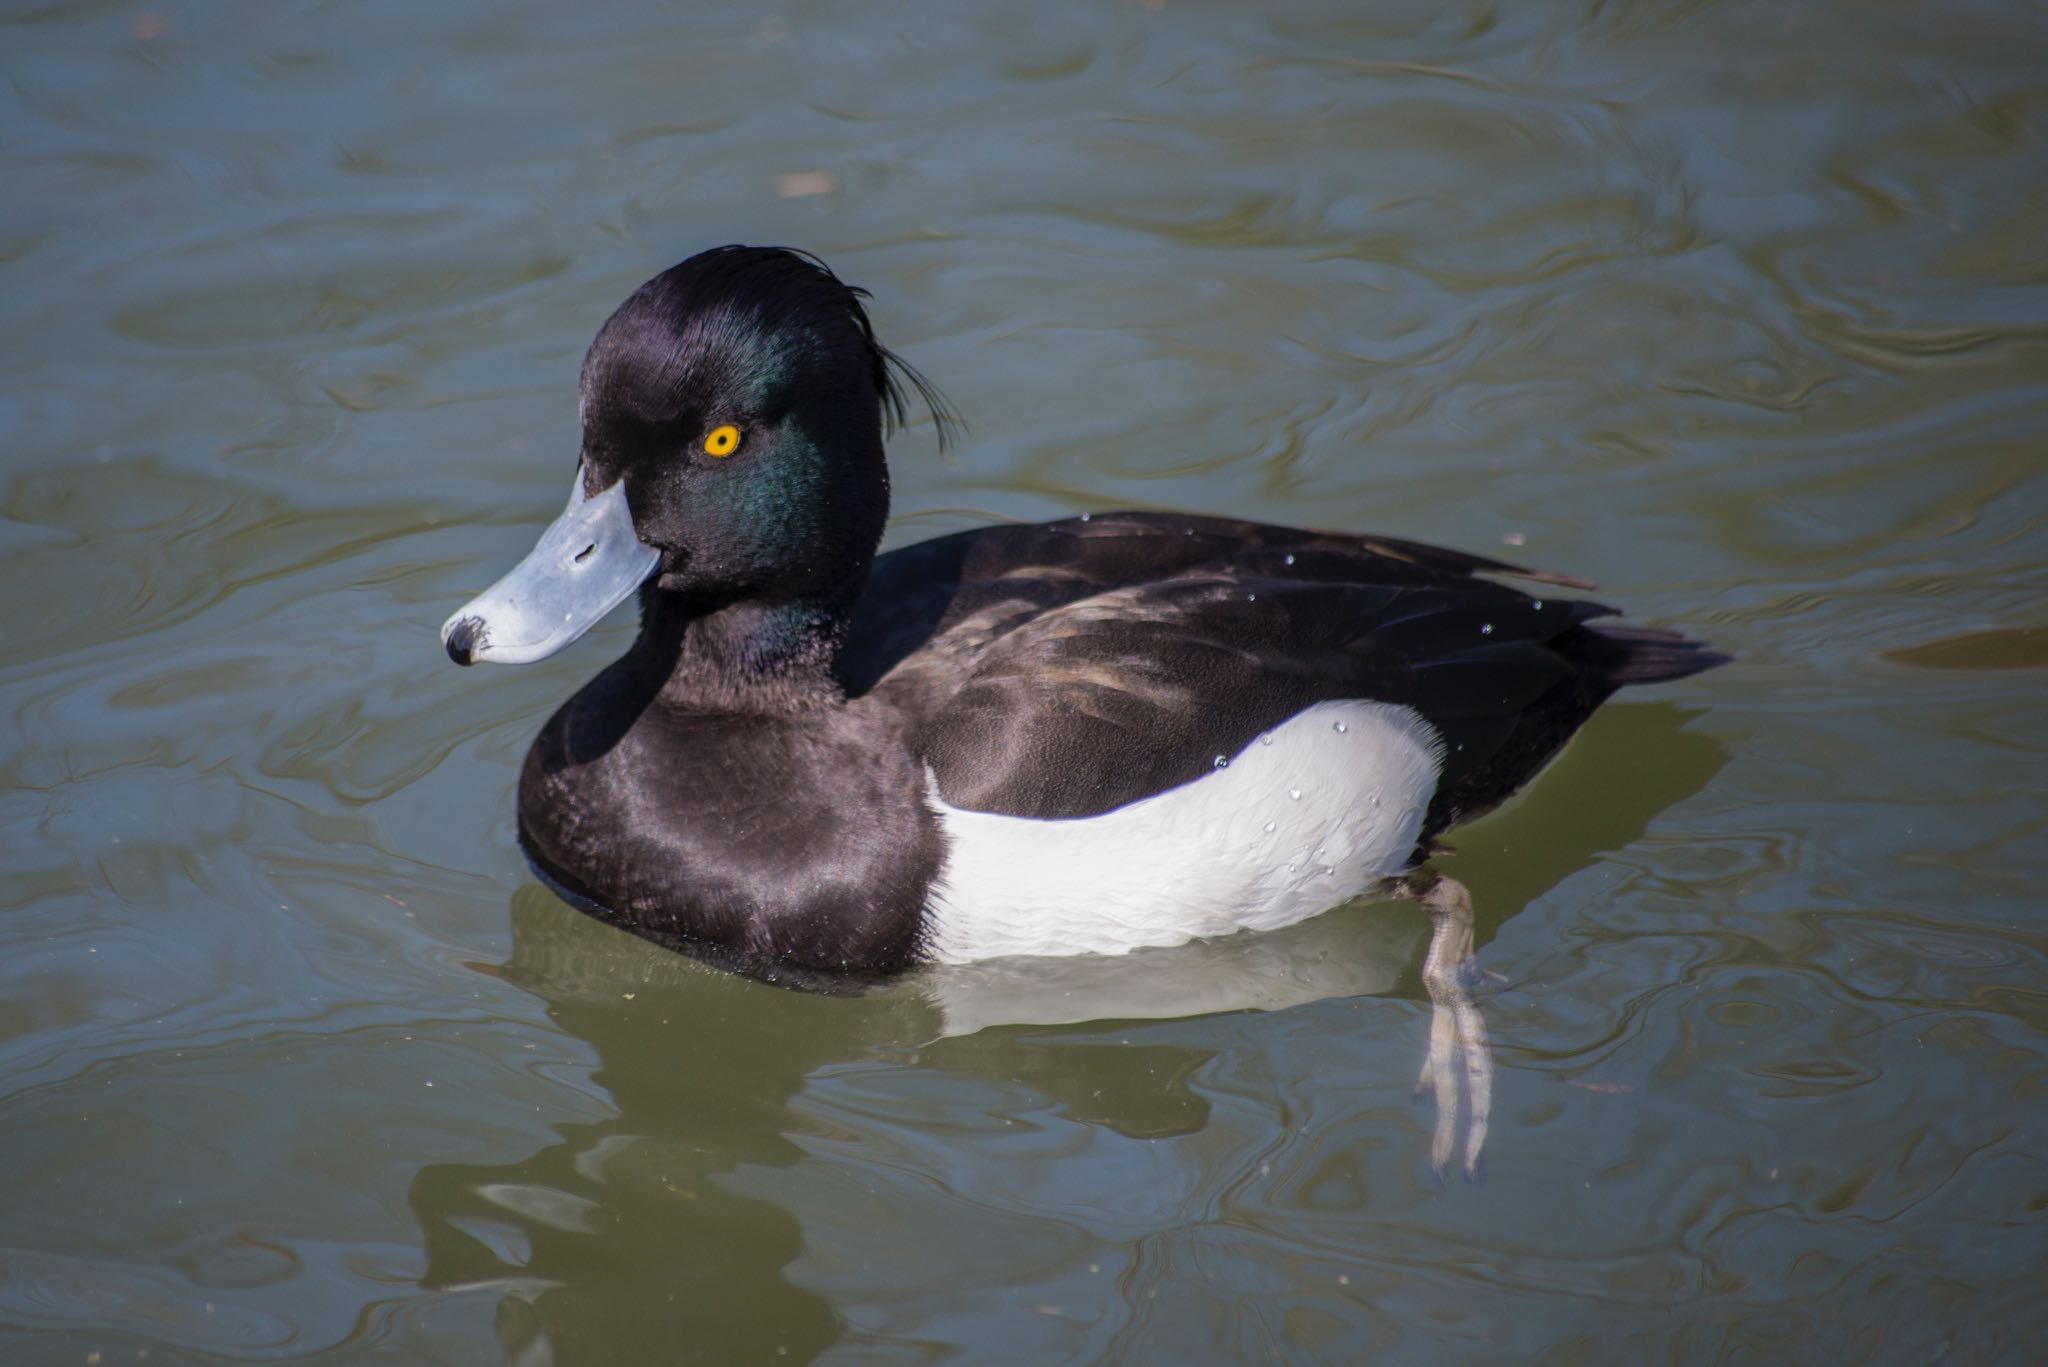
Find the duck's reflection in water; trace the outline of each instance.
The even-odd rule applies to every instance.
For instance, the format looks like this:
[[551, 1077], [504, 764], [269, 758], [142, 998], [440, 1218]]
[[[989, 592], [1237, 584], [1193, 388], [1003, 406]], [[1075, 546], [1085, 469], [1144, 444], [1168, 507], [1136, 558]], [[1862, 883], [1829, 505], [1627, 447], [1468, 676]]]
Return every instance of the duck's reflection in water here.
[[[764, 1198], [810, 1151], [794, 1139], [820, 1129], [793, 1101], [822, 1070], [862, 1064], [927, 1072], [936, 1093], [1000, 1071], [1073, 1121], [1144, 1139], [1196, 1133], [1210, 1118], [1199, 1075], [1214, 1052], [1136, 1039], [1105, 1044], [1100, 1023], [1286, 1010], [1324, 999], [1394, 995], [1429, 1013], [1421, 973], [1430, 920], [1413, 901], [1349, 906], [1280, 931], [1108, 958], [1028, 959], [929, 969], [853, 995], [781, 990], [714, 969], [583, 916], [535, 884], [512, 899], [513, 952], [501, 975], [545, 1000], [551, 1020], [596, 1051], [595, 1081], [616, 1110], [608, 1119], [559, 1126], [560, 1141], [511, 1164], [428, 1164], [410, 1194], [425, 1233], [429, 1287], [501, 1288], [500, 1333], [514, 1362], [661, 1361], [679, 1352], [704, 1361], [806, 1360], [842, 1336], [844, 1321], [832, 1305], [785, 1275], [805, 1246], [802, 1200]], [[1684, 731], [1685, 711], [1657, 704], [1608, 709], [1526, 801], [1494, 816], [1442, 864], [1472, 889], [1480, 953], [1504, 920], [1598, 855], [1633, 841], [1657, 813], [1701, 788], [1726, 758], [1713, 741]], [[1420, 1030], [1386, 1041], [1422, 1062]], [[1414, 1133], [1419, 1159], [1428, 1125]]]

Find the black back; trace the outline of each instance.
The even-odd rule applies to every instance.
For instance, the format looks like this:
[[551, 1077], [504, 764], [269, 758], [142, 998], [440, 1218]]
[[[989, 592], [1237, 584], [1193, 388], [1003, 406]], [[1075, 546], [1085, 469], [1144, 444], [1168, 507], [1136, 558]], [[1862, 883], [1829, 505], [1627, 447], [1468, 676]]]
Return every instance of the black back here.
[[1501, 572], [1563, 585], [1576, 582], [1475, 556], [1388, 538], [1307, 532], [1228, 519], [1122, 512], [1047, 524], [977, 529], [903, 549], [877, 560], [841, 660], [846, 686], [905, 715], [913, 747], [935, 770], [943, 796], [957, 806], [1037, 818], [1089, 817], [1196, 778], [1302, 708], [1335, 698], [1382, 701], [1414, 707], [1446, 738], [1445, 768], [1424, 837], [1498, 802], [1531, 775], [1618, 685], [1684, 677], [1722, 659], [1671, 634], [1588, 626], [1614, 610], [1592, 601], [1529, 594], [1478, 575]]

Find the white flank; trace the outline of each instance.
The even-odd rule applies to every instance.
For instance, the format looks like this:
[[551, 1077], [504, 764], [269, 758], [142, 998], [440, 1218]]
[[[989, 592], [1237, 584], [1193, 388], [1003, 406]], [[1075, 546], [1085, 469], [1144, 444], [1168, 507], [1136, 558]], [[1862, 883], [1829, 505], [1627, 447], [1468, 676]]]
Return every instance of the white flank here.
[[1312, 706], [1259, 737], [1208, 775], [1093, 818], [1038, 820], [954, 808], [928, 783], [928, 800], [942, 822], [950, 852], [927, 905], [928, 955], [938, 963], [962, 963], [1000, 956], [1112, 953], [1249, 929], [1272, 929], [1305, 919], [1406, 868], [1440, 769], [1441, 739], [1415, 710], [1394, 704], [1337, 700]]

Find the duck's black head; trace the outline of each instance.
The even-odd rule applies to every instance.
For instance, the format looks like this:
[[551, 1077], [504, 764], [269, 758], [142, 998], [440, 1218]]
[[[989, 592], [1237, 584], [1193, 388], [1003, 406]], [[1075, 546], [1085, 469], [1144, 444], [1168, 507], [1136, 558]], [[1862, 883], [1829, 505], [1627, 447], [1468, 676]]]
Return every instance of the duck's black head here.
[[867, 292], [847, 285], [816, 259], [789, 249], [727, 246], [698, 254], [640, 286], [603, 325], [585, 359], [581, 376], [582, 452], [586, 496], [622, 481], [637, 536], [662, 554], [656, 583], [708, 606], [750, 597], [813, 597], [848, 585], [857, 590], [882, 533], [889, 503], [882, 430], [905, 417], [907, 386], [930, 404], [944, 437], [948, 414], [924, 380], [879, 344], [862, 302]]
[[672, 629], [705, 619], [697, 644], [708, 650], [730, 637], [732, 663], [742, 672], [828, 662], [842, 614], [859, 594], [889, 509], [881, 433], [905, 417], [907, 388], [930, 405], [943, 444], [952, 418], [924, 380], [878, 343], [857, 290], [812, 257], [787, 249], [728, 246], [694, 256], [638, 288], [602, 327], [583, 365], [581, 467], [568, 505], [520, 565], [448, 619], [441, 638], [456, 662], [541, 660], [569, 643], [639, 589], [644, 620]]

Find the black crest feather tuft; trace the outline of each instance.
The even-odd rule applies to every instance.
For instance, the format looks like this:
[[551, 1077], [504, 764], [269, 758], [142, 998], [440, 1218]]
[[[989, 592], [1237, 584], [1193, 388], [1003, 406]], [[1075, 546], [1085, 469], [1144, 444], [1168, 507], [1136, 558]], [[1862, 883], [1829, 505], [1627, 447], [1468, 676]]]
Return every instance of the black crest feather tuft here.
[[[733, 244], [704, 251], [667, 274], [687, 271], [704, 280], [745, 275], [760, 284], [763, 276], [782, 277], [778, 282], [815, 300], [819, 290], [853, 323], [870, 362], [869, 369], [883, 413], [885, 432], [893, 433], [905, 427], [910, 419], [913, 394], [931, 415], [940, 451], [948, 450], [964, 423], [936, 386], [908, 362], [879, 342], [863, 301], [873, 298], [869, 290], [845, 283], [821, 258], [803, 249], [780, 246], [760, 247]], [[751, 291], [758, 302], [767, 303], [775, 297], [770, 290]]]

